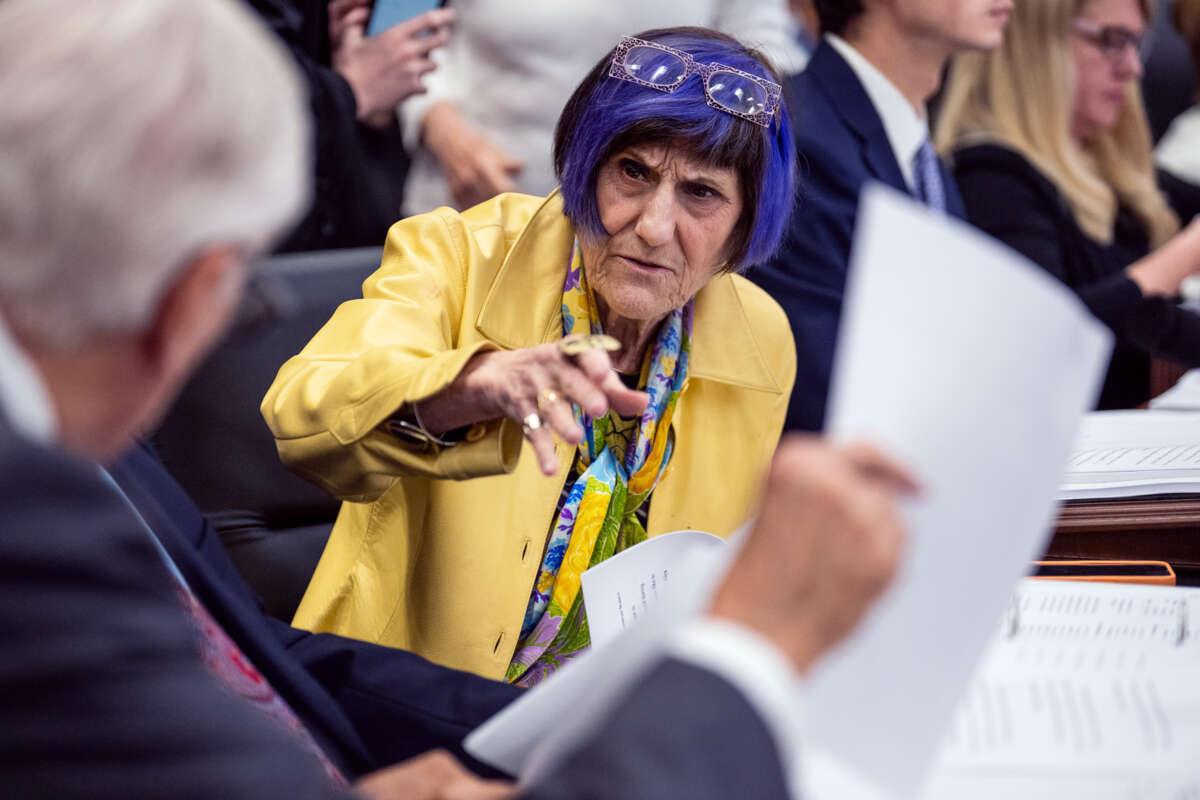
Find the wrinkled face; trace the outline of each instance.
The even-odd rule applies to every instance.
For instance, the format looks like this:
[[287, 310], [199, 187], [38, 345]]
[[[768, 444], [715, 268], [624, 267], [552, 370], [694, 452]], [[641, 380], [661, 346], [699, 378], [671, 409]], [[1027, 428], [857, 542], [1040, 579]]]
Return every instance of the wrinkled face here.
[[[1012, 11], [1014, 0], [891, 0], [898, 18], [905, 27], [944, 46], [949, 53], [964, 50], [983, 50], [995, 48], [1001, 43], [1004, 31]], [[1025, 2], [1038, 2], [1041, 0], [1021, 0]]]
[[742, 213], [743, 202], [739, 176], [734, 169], [711, 166], [678, 149], [663, 145], [636, 145], [615, 153], [600, 168], [597, 179], [597, 206], [607, 236], [598, 239], [582, 238], [580, 244], [590, 286], [614, 313], [631, 320], [657, 320], [685, 304], [720, 271], [725, 262], [729, 239]]
[[1077, 139], [1088, 141], [1112, 129], [1117, 122], [1126, 104], [1129, 84], [1142, 76], [1142, 66], [1136, 44], [1145, 35], [1146, 21], [1136, 0], [1093, 0], [1085, 5], [1076, 19], [1069, 39], [1074, 67], [1074, 94], [1072, 108], [1072, 133]]

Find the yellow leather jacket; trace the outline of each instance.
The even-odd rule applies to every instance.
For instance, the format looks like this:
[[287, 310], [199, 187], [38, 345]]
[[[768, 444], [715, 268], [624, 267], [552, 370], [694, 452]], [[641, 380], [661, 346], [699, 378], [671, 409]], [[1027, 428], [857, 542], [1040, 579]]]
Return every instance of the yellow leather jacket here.
[[[515, 422], [504, 420], [473, 426], [459, 446], [422, 451], [398, 440], [380, 426], [402, 405], [429, 397], [448, 384], [473, 354], [485, 349], [529, 347], [561, 338], [561, 291], [574, 234], [557, 193], [543, 199], [509, 193], [460, 214], [445, 208], [399, 222], [390, 229], [381, 268], [364, 283], [364, 297], [344, 303], [301, 353], [284, 364], [261, 405], [284, 462], [345, 500], [325, 551], [296, 616], [297, 625], [413, 650], [436, 662], [500, 679], [510, 661], [556, 506], [575, 452], [560, 445], [560, 470], [552, 479], [542, 475]], [[674, 412], [675, 453], [649, 504], [648, 535], [693, 527], [726, 536], [747, 518], [781, 431], [794, 373], [794, 346], [785, 314], [764, 292], [738, 276], [720, 275], [696, 296], [689, 380]]]

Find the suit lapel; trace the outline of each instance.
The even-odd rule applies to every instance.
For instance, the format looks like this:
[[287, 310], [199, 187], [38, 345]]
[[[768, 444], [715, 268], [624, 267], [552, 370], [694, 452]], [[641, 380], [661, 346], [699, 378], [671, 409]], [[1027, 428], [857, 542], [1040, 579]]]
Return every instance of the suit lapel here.
[[320, 685], [286, 653], [265, 620], [256, 600], [237, 573], [210, 525], [185, 495], [174, 500], [173, 493], [184, 493], [156, 458], [138, 446], [109, 471], [167, 551], [196, 597], [305, 723], [315, 728], [313, 735], [337, 746], [329, 754], [335, 761], [349, 756], [357, 762], [349, 765], [358, 772], [373, 762], [356, 730]]
[[832, 45], [822, 41], [807, 68], [814, 79], [814, 85], [825, 94], [828, 102], [861, 144], [863, 159], [873, 177], [897, 190], [907, 194], [911, 192], [904, 179], [882, 121], [865, 89], [852, 69]]

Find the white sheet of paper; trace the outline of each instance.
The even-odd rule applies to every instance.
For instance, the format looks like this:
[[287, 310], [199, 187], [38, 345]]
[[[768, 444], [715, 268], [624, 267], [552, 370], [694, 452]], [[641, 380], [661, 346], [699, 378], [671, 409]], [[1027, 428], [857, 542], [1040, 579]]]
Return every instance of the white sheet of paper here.
[[1200, 411], [1200, 369], [1193, 369], [1184, 374], [1176, 384], [1165, 392], [1149, 401], [1150, 409]]
[[1061, 499], [1092, 499], [1200, 492], [1200, 413], [1165, 410], [1136, 411], [1095, 411], [1086, 415], [1076, 440], [1059, 492]]
[[[617, 634], [618, 641], [592, 649], [513, 702], [466, 737], [463, 747], [476, 758], [518, 776], [522, 786], [534, 781], [590, 732], [618, 702], [631, 684], [660, 658], [669, 635], [706, 604], [715, 583], [738, 546], [735, 537], [718, 548], [704, 536], [679, 536], [673, 544], [674, 574], [688, 579], [670, 581], [671, 591], [660, 591], [656, 602], [647, 606], [638, 623]], [[627, 551], [632, 552], [653, 543], [652, 539]]]
[[[1187, 624], [1200, 613], [1200, 589], [1026, 580], [1016, 592], [1016, 625], [1009, 618], [997, 631], [941, 745], [928, 797], [998, 797], [1006, 787], [1012, 796], [1050, 797], [1046, 787], [1058, 787], [1060, 797], [1170, 798], [1200, 795], [1173, 794], [1178, 784], [1200, 790], [1200, 683], [1194, 679], [1200, 667], [1200, 634]], [[1084, 790], [1099, 782], [1121, 788], [1121, 794], [1099, 785], [1099, 794]], [[1165, 789], [1161, 794], [1147, 793], [1153, 787]]]
[[1095, 402], [1111, 346], [1111, 336], [1064, 285], [986, 235], [936, 214], [881, 186], [863, 191], [831, 393], [827, 432], [837, 440], [872, 442], [910, 468], [923, 484], [922, 495], [905, 508], [911, 539], [897, 579], [845, 645], [818, 664], [811, 677], [806, 710], [806, 737], [901, 798], [915, 796], [953, 711], [1018, 577], [1041, 551], [1052, 520], [1054, 496], [1081, 414]]
[[684, 556], [696, 548], [723, 546], [724, 540], [708, 532], [686, 530], [659, 535], [628, 549], [585, 571], [582, 575], [581, 581], [592, 647], [597, 648], [607, 645], [646, 614], [671, 592], [674, 580], [693, 584], [698, 576], [687, 574], [686, 565], [693, 562]]

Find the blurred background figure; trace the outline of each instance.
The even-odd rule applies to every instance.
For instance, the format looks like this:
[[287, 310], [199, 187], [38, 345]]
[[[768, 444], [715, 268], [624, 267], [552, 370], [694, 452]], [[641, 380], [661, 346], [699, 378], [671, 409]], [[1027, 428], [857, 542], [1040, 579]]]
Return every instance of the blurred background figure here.
[[1152, 0], [1151, 4], [1154, 8], [1143, 50], [1144, 72], [1141, 82], [1143, 98], [1153, 140], [1159, 141], [1174, 118], [1192, 105], [1197, 85], [1196, 74], [1187, 44], [1172, 24], [1172, 0]]
[[815, 49], [820, 33], [819, 17], [814, 6], [813, 0], [789, 0], [788, 7], [795, 23], [796, 36], [797, 40], [806, 53], [810, 54]]
[[[1160, 166], [1178, 176], [1195, 183], [1200, 183], [1200, 104], [1196, 104], [1175, 119], [1160, 142], [1156, 151], [1156, 157]], [[1186, 43], [1195, 68], [1200, 69], [1200, 0], [1175, 0], [1171, 12], [1173, 24]]]
[[1150, 12], [1149, 0], [1041, 0], [1017, 4], [1003, 47], [990, 54], [962, 56], [954, 66], [938, 127], [937, 142], [940, 151], [951, 154], [969, 219], [1071, 286], [1119, 338], [1099, 403], [1101, 408], [1132, 408], [1148, 398], [1151, 354], [1188, 366], [1200, 366], [1200, 317], [1180, 308], [1175, 299], [1183, 279], [1200, 269], [1200, 222], [1180, 227], [1200, 210], [1200, 188], [1154, 168], [1148, 128], [1138, 84], [1143, 69], [1139, 54]]
[[307, 85], [315, 133], [314, 195], [308, 211], [277, 249], [281, 251], [321, 250], [348, 247], [381, 245], [391, 224], [400, 218], [409, 161], [394, 113], [397, 104], [424, 91], [423, 79], [435, 66], [430, 54], [448, 41], [453, 10], [436, 9], [371, 37], [364, 36], [372, 0], [246, 0], [290, 49]]
[[793, 35], [794, 26], [783, 0], [577, 0], [567, 3], [556, 0], [453, 0], [458, 17], [448, 46], [434, 56], [441, 68], [426, 78], [428, 93], [401, 106], [405, 143], [413, 157], [405, 199], [406, 214], [422, 213], [446, 204], [463, 210], [500, 193], [514, 191], [543, 196], [557, 185], [551, 160], [554, 124], [571, 91], [618, 37], [640, 30], [685, 25], [713, 27], [765, 52], [779, 72], [787, 75], [802, 68], [805, 58]]

